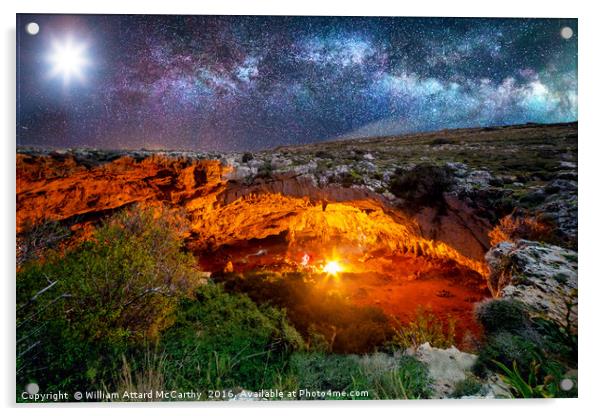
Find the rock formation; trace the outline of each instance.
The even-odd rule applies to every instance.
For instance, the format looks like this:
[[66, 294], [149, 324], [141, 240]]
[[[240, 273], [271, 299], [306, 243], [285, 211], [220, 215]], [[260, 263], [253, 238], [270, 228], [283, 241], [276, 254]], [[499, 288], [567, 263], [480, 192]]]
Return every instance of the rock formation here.
[[556, 322], [562, 327], [570, 326], [572, 331], [577, 331], [577, 252], [556, 246], [523, 240], [513, 242], [501, 242], [487, 253], [486, 258], [492, 271], [489, 277], [489, 282], [493, 292], [499, 297], [516, 299], [525, 304], [532, 315], [546, 317]]

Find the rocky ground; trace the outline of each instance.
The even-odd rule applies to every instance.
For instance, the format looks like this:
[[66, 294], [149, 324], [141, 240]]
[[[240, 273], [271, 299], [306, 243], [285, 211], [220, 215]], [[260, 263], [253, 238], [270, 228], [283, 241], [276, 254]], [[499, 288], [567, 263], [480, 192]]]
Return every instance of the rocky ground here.
[[18, 154], [30, 155], [73, 156], [76, 163], [88, 167], [112, 161], [126, 155], [139, 160], [155, 155], [193, 160], [217, 160], [232, 168], [226, 176], [228, 180], [250, 185], [283, 174], [294, 175], [300, 180], [305, 180], [321, 188], [333, 185], [349, 188], [358, 188], [379, 194], [392, 204], [400, 203], [400, 198], [391, 192], [391, 182], [401, 172], [409, 171], [420, 164], [432, 164], [446, 167], [452, 172], [454, 180], [451, 192], [484, 211], [485, 216], [495, 220], [517, 208], [523, 208], [552, 220], [557, 226], [559, 235], [568, 246], [576, 247], [577, 219], [577, 123], [551, 125], [528, 124], [516, 126], [450, 130], [406, 136], [324, 142], [310, 145], [282, 147], [254, 153], [237, 152], [223, 153], [208, 152], [127, 150], [113, 151], [90, 149], [71, 149], [59, 150], [32, 148], [18, 148]]
[[[92, 214], [104, 215], [134, 202], [159, 200], [182, 206], [196, 225], [198, 235], [203, 235], [214, 244], [231, 245], [242, 239], [260, 239], [286, 232], [289, 236], [302, 235], [308, 227], [322, 227], [346, 215], [346, 222], [336, 230], [337, 237], [357, 243], [344, 227], [360, 230], [374, 243], [374, 250], [392, 249], [419, 256], [451, 258], [484, 276], [493, 296], [516, 299], [526, 305], [533, 316], [546, 316], [576, 335], [577, 310], [577, 124], [532, 125], [452, 130], [404, 136], [324, 142], [310, 145], [284, 147], [258, 152], [213, 153], [209, 152], [121, 150], [17, 148], [17, 229], [21, 232], [41, 218], [63, 221], [84, 221]], [[428, 365], [435, 381], [436, 397], [449, 397], [454, 385], [468, 377], [476, 356], [455, 349], [441, 350], [426, 345], [409, 352]], [[479, 397], [505, 396], [505, 386], [497, 380], [486, 380]]]

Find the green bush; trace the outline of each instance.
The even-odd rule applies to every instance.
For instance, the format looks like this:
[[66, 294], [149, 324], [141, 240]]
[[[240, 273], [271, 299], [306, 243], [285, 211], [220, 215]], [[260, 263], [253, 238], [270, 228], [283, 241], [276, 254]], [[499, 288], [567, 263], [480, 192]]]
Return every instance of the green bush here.
[[477, 304], [475, 308], [475, 316], [477, 320], [483, 327], [486, 334], [491, 334], [502, 331], [517, 333], [526, 329], [529, 325], [529, 320], [528, 315], [523, 304], [518, 301], [510, 299], [489, 299]]
[[338, 293], [326, 292], [322, 289], [317, 289], [307, 274], [301, 273], [252, 272], [243, 274], [229, 273], [218, 273], [211, 276], [218, 282], [222, 282], [227, 291], [247, 294], [257, 304], [267, 304], [286, 309], [288, 319], [313, 347], [319, 350], [340, 353], [362, 353], [371, 352], [380, 347], [392, 338], [392, 329], [389, 319], [382, 310], [372, 307], [360, 307], [352, 304]]
[[533, 326], [537, 332], [541, 337], [541, 342], [543, 347], [546, 351], [551, 352], [554, 357], [567, 364], [576, 368], [578, 356], [578, 337], [576, 332], [572, 331], [572, 326], [560, 325], [553, 320], [542, 317], [538, 317], [533, 320]]
[[306, 389], [312, 391], [326, 391], [330, 390], [337, 391], [349, 391], [354, 385], [354, 379], [357, 383], [362, 376], [359, 364], [356, 357], [348, 355], [327, 354], [315, 353], [298, 353], [291, 356], [291, 369], [297, 378], [300, 389]]
[[289, 325], [283, 312], [271, 307], [260, 308], [245, 295], [225, 293], [220, 286], [210, 283], [198, 289], [196, 300], [184, 300], [178, 309], [175, 324], [163, 334], [161, 345], [166, 354], [166, 385], [170, 388], [199, 390], [203, 388], [216, 389], [241, 387], [247, 389], [269, 388], [275, 384], [279, 375], [285, 372], [288, 358], [292, 352], [303, 348], [303, 341], [294, 328]]
[[459, 381], [454, 385], [454, 389], [451, 395], [452, 398], [461, 398], [467, 396], [473, 396], [479, 394], [483, 386], [479, 380], [479, 379], [472, 375], [468, 375], [464, 380]]
[[312, 391], [334, 392], [367, 391], [369, 397], [355, 397], [359, 399], [406, 399], [429, 398], [432, 392], [427, 367], [413, 357], [404, 355], [398, 358], [382, 353], [376, 353], [362, 356], [314, 353], [295, 353], [291, 359], [291, 372], [294, 376], [297, 388]]
[[408, 171], [401, 170], [397, 170], [391, 180], [390, 185], [390, 191], [396, 196], [404, 199], [409, 207], [413, 207], [417, 209], [424, 206], [429, 206], [442, 208], [444, 205], [444, 193], [449, 191], [454, 183], [453, 173], [450, 168], [427, 164], [421, 164]]
[[258, 169], [258, 171], [256, 175], [256, 178], [265, 179], [271, 179], [273, 175], [273, 167], [271, 163], [271, 161], [264, 161], [264, 162]]
[[432, 393], [431, 380], [426, 365], [411, 356], [403, 355], [394, 361], [392, 366], [388, 368], [377, 365], [374, 365], [374, 361], [385, 355], [379, 353], [368, 356], [364, 356], [362, 362], [362, 374], [371, 393], [370, 398], [375, 399], [387, 400], [394, 399], [412, 399], [429, 398]]
[[98, 228], [90, 240], [81, 244], [64, 254], [49, 254], [43, 262], [28, 263], [17, 274], [17, 340], [18, 380], [25, 382], [34, 379], [46, 387], [56, 386], [65, 388], [76, 383], [76, 387], [96, 382], [102, 374], [115, 370], [110, 357], [119, 357], [130, 345], [141, 344], [144, 340], [157, 338], [161, 330], [169, 326], [179, 297], [191, 295], [193, 290], [201, 281], [192, 256], [181, 251], [181, 235], [186, 224], [176, 215], [158, 208], [145, 210], [134, 208], [115, 215]]
[[485, 375], [485, 369], [497, 370], [498, 366], [494, 362], [494, 360], [500, 362], [508, 367], [512, 367], [515, 361], [522, 374], [528, 374], [532, 361], [538, 360], [542, 353], [541, 349], [532, 341], [526, 338], [522, 335], [518, 335], [513, 333], [503, 331], [487, 337], [486, 343], [480, 351], [474, 369], [475, 373], [480, 376]]
[[446, 325], [430, 311], [425, 309], [419, 308], [413, 321], [405, 325], [400, 326], [396, 331], [391, 344], [396, 348], [415, 348], [427, 342], [433, 347], [440, 348], [449, 348], [454, 344], [455, 330], [455, 320], [450, 317], [447, 320]]
[[451, 140], [444, 138], [435, 138], [437, 139], [433, 139], [430, 143], [431, 146], [436, 146], [448, 144], [452, 144], [455, 143]]
[[28, 262], [37, 260], [42, 257], [47, 250], [57, 249], [60, 245], [60, 243], [69, 237], [71, 232], [68, 228], [55, 221], [47, 221], [36, 224], [25, 225], [23, 231], [17, 235], [17, 249], [16, 258], [17, 268]]

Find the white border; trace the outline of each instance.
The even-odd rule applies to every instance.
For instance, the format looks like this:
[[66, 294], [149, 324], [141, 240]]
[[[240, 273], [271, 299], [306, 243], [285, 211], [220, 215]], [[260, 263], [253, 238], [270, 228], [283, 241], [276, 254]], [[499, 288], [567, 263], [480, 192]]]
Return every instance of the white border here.
[[579, 187], [580, 254], [579, 258], [580, 344], [579, 399], [538, 401], [485, 401], [362, 402], [326, 403], [304, 402], [293, 405], [280, 403], [231, 405], [202, 403], [194, 405], [132, 405], [123, 404], [106, 407], [74, 405], [52, 406], [38, 409], [48, 414], [106, 415], [108, 411], [118, 415], [137, 413], [152, 415], [170, 412], [181, 414], [237, 414], [243, 412], [250, 415], [327, 413], [362, 414], [373, 411], [394, 414], [482, 415], [505, 415], [528, 411], [545, 415], [587, 414], [589, 409], [599, 407], [598, 398], [602, 387], [600, 362], [601, 334], [599, 299], [602, 294], [600, 282], [602, 277], [599, 252], [602, 248], [598, 241], [602, 232], [600, 225], [602, 166], [602, 119], [600, 107], [600, 67], [601, 16], [593, 2], [508, 0], [493, 2], [463, 0], [410, 2], [373, 0], [301, 0], [294, 2], [271, 0], [216, 0], [195, 2], [176, 0], [128, 2], [121, 0], [106, 0], [96, 3], [70, 0], [30, 0], [18, 2], [1, 2], [2, 44], [1, 66], [3, 87], [1, 118], [4, 130], [0, 163], [3, 213], [0, 233], [3, 276], [3, 336], [0, 344], [3, 359], [0, 371], [0, 399], [10, 414], [23, 411], [28, 414], [37, 409], [14, 406], [14, 251], [15, 194], [15, 13], [131, 13], [154, 14], [264, 14], [313, 15], [360, 15], [508, 17], [575, 17], [579, 18]]

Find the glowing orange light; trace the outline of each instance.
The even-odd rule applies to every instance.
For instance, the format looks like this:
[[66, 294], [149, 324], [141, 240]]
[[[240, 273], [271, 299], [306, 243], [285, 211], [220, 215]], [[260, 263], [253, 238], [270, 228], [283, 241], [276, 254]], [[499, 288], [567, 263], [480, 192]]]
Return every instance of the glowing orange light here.
[[330, 261], [323, 267], [323, 271], [328, 274], [332, 275], [336, 275], [338, 273], [342, 271], [342, 268], [338, 262], [333, 260], [334, 261]]

